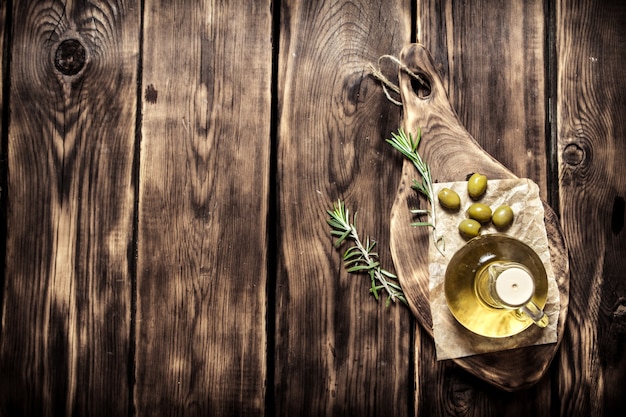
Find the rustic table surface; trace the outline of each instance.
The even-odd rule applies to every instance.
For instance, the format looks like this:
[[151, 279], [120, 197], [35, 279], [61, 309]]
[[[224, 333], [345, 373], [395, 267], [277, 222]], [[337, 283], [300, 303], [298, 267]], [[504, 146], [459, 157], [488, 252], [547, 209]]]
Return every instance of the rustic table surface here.
[[[1, 248], [0, 416], [268, 415], [445, 416], [609, 416], [621, 409], [626, 383], [626, 230], [626, 4], [620, 0], [438, 1], [421, 0], [249, 1], [60, 1], [0, 0], [1, 90], [0, 148]], [[359, 230], [377, 240], [381, 264], [391, 271], [390, 213], [401, 176], [402, 159], [384, 140], [401, 125], [402, 109], [390, 102], [366, 68], [384, 54], [397, 55], [404, 46], [417, 40], [430, 50], [460, 121], [487, 152], [518, 176], [533, 179], [557, 215], [569, 250], [571, 277], [569, 310], [561, 346], [544, 377], [527, 389], [505, 392], [450, 361], [435, 361], [433, 339], [404, 305], [377, 303], [368, 290], [368, 277], [347, 273], [329, 234], [326, 212], [339, 197], [359, 216]]]

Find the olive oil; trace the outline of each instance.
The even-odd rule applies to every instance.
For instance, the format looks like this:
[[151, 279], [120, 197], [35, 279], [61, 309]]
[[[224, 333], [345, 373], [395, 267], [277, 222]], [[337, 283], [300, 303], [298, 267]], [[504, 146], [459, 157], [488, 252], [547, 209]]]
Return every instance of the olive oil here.
[[[456, 253], [449, 262], [445, 276], [445, 294], [450, 311], [461, 324], [472, 332], [489, 337], [506, 337], [519, 333], [534, 323], [529, 315], [521, 312], [526, 297], [539, 309], [529, 314], [542, 314], [541, 309], [545, 306], [548, 288], [547, 276], [542, 261], [532, 248], [520, 241], [504, 234], [496, 233], [477, 237], [471, 240]], [[505, 299], [514, 300], [521, 294], [514, 291], [529, 291], [528, 296], [521, 296], [519, 305], [503, 302], [498, 296], [494, 297], [488, 287], [489, 272], [498, 268], [509, 269], [506, 278], [509, 286], [500, 293]], [[544, 327], [547, 323], [547, 317], [538, 315], [536, 319], [539, 326]]]

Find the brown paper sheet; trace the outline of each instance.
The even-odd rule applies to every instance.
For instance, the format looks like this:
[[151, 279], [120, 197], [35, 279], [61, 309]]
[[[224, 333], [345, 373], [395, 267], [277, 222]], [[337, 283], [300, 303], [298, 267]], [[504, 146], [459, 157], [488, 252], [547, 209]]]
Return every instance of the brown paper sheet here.
[[[458, 223], [467, 216], [465, 212], [473, 202], [467, 194], [467, 182], [439, 183], [433, 184], [435, 195], [443, 188], [447, 187], [457, 192], [461, 198], [461, 209], [454, 214], [436, 207], [438, 235], [445, 237], [445, 250], [443, 254], [438, 251], [431, 238], [429, 250], [429, 280], [430, 300], [437, 360], [452, 359], [484, 353], [542, 344], [557, 343], [557, 327], [560, 305], [558, 288], [551, 265], [548, 242], [544, 221], [544, 210], [539, 194], [539, 187], [530, 179], [513, 179], [511, 180], [490, 180], [486, 194], [481, 198], [480, 202], [488, 205], [494, 209], [501, 204], [508, 204], [513, 210], [515, 217], [513, 223], [505, 233], [519, 239], [534, 249], [543, 262], [548, 278], [548, 292], [547, 301], [544, 311], [549, 317], [549, 326], [543, 329], [533, 325], [519, 334], [504, 338], [489, 338], [472, 333], [457, 322], [447, 306], [444, 290], [445, 271], [449, 260], [467, 241], [458, 233]], [[494, 226], [490, 224], [482, 228], [482, 234], [498, 232]]]

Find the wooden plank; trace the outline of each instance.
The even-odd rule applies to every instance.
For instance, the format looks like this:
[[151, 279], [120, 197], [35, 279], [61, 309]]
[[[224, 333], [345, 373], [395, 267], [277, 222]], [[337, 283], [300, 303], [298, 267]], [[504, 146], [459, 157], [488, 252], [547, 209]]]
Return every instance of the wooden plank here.
[[281, 2], [278, 78], [279, 127], [277, 157], [279, 260], [276, 294], [275, 414], [288, 416], [303, 415], [392, 415], [401, 416], [412, 414], [413, 383], [410, 368], [411, 323], [409, 310], [400, 304], [384, 308], [384, 299], [377, 303], [368, 292], [369, 277], [348, 275], [340, 264], [343, 251], [333, 249], [325, 212], [341, 197], [350, 211], [359, 213], [357, 225], [363, 238], [368, 234], [376, 239], [383, 266], [393, 270], [389, 249], [389, 215], [400, 176], [401, 158], [383, 141], [400, 127], [399, 110], [387, 101], [378, 83], [364, 69], [384, 54], [397, 54], [410, 38], [410, 2], [366, 1], [323, 2], [286, 1]]
[[438, 64], [452, 104], [458, 114], [460, 121], [485, 150], [518, 176], [533, 179], [540, 187], [542, 198], [547, 199], [546, 122], [546, 44], [546, 24], [543, 0], [503, 3], [495, 0], [475, 0], [464, 2], [421, 0], [417, 4], [417, 40], [427, 47]]
[[13, 2], [13, 42], [11, 48], [10, 128], [8, 138], [8, 195], [6, 267], [0, 358], [0, 415], [126, 415], [129, 409], [129, 369], [132, 231], [134, 191], [132, 176], [136, 104], [136, 84], [139, 25], [139, 11], [133, 2]]
[[222, 4], [187, 0], [169, 2], [145, 1], [143, 88], [143, 127], [141, 148], [138, 246], [136, 408], [138, 415], [263, 415], [266, 389], [266, 338], [267, 227], [269, 182], [271, 74], [271, 2], [248, 2], [244, 0]]
[[[542, 197], [547, 199], [549, 182], [545, 141], [546, 127], [546, 49], [545, 40], [547, 24], [543, 1], [505, 3], [488, 0], [477, 0], [462, 2], [421, 0], [417, 2], [417, 39], [429, 49], [438, 65], [452, 105], [464, 126], [486, 151], [520, 177], [529, 177], [539, 184]], [[450, 362], [435, 362], [434, 345], [428, 340], [416, 345], [416, 379], [418, 383], [416, 406], [418, 413], [426, 415], [448, 415], [462, 411], [474, 415], [526, 415], [530, 409], [537, 415], [550, 415], [551, 394], [549, 376], [528, 390], [506, 394], [466, 373]], [[426, 363], [434, 366], [418, 366]]]
[[8, 109], [5, 101], [8, 96], [8, 65], [5, 64], [8, 60], [9, 55], [8, 50], [10, 31], [7, 27], [10, 23], [10, 14], [7, 18], [8, 7], [7, 2], [0, 0], [0, 237], [0, 324], [2, 321], [2, 306], [4, 283], [5, 266], [6, 230], [6, 192], [7, 170], [6, 151], [8, 120]]
[[571, 252], [572, 281], [570, 311], [566, 336], [561, 350], [558, 395], [562, 399], [560, 415], [618, 415], [622, 410], [624, 387], [626, 383], [626, 358], [622, 352], [626, 343], [626, 283], [624, 279], [626, 244], [626, 232], [624, 228], [624, 210], [626, 194], [626, 120], [624, 113], [626, 102], [626, 3], [619, 1], [563, 1], [556, 2], [558, 74], [557, 120], [561, 219]]

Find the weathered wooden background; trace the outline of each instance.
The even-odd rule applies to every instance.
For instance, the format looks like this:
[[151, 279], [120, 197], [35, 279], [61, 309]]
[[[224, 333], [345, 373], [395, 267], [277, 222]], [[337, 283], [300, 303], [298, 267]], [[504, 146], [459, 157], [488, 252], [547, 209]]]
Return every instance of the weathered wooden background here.
[[[626, 4], [620, 0], [440, 1], [377, 0], [89, 1], [0, 0], [1, 92], [0, 146], [1, 250], [0, 416], [246, 415], [609, 416], [620, 410], [626, 379], [626, 233], [624, 229], [626, 184]], [[396, 55], [405, 44], [418, 40], [431, 50], [462, 122], [483, 147], [519, 176], [532, 178], [559, 215], [570, 251], [572, 296], [563, 344], [544, 379], [530, 389], [512, 393], [500, 391], [449, 362], [435, 362], [433, 342], [404, 306], [377, 304], [368, 293], [366, 278], [346, 274], [329, 236], [325, 212], [339, 196], [359, 215], [362, 232], [377, 238], [382, 264], [393, 270], [389, 247], [389, 214], [400, 176], [401, 160], [383, 140], [400, 126], [401, 110], [389, 102], [364, 67], [384, 54]]]

